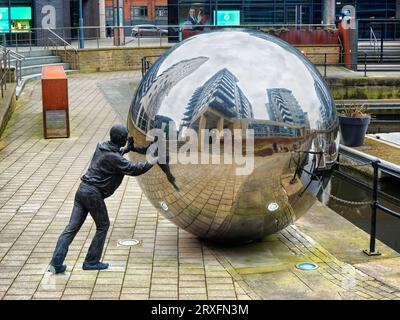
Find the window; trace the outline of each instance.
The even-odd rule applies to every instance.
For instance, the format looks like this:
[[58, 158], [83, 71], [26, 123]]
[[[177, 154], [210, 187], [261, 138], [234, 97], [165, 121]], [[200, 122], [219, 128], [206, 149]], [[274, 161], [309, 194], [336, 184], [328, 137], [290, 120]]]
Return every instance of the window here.
[[139, 18], [147, 18], [148, 13], [147, 11], [147, 7], [145, 6], [133, 6], [135, 7], [131, 7], [131, 20], [133, 20]]
[[165, 19], [169, 18], [168, 17], [168, 7], [166, 6], [156, 6], [155, 8], [156, 18]]
[[113, 7], [107, 6], [105, 9], [105, 13], [106, 21], [109, 25], [113, 25]]

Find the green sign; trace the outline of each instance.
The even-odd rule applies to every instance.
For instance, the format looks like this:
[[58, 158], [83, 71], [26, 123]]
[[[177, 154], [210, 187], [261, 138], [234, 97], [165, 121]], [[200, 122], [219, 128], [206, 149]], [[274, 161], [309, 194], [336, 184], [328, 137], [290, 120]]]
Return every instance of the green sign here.
[[217, 10], [219, 11], [214, 11], [214, 24], [222, 26], [226, 25], [227, 26], [240, 25], [240, 11], [238, 10], [222, 10], [224, 11]]
[[32, 20], [31, 7], [11, 7], [11, 20]]
[[0, 7], [0, 32], [9, 32], [10, 24], [9, 25], [8, 8], [6, 7]]

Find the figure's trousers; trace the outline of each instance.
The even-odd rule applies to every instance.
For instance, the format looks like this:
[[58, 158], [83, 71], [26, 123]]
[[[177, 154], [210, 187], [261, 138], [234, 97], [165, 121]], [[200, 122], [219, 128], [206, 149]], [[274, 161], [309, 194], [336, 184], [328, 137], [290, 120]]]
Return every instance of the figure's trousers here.
[[103, 198], [100, 192], [94, 187], [81, 182], [75, 196], [74, 205], [69, 223], [59, 238], [55, 249], [51, 263], [55, 267], [61, 267], [67, 254], [69, 246], [85, 221], [89, 212], [92, 217], [96, 226], [96, 232], [92, 241], [85, 259], [85, 263], [96, 263], [100, 261], [110, 223], [106, 206]]

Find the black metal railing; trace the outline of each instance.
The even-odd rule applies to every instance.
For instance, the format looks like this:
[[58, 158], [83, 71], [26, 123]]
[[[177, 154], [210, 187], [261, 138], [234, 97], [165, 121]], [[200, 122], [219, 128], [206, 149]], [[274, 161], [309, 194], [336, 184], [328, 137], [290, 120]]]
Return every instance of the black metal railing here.
[[378, 39], [382, 39], [385, 41], [396, 41], [400, 39], [400, 19], [388, 19], [381, 18], [377, 19], [357, 19], [358, 27], [358, 38], [367, 40], [370, 39], [370, 31], [372, 27], [374, 33]]
[[[344, 58], [344, 52], [335, 53], [337, 52], [319, 52], [317, 53], [304, 53], [310, 60], [315, 66], [323, 68], [323, 75], [326, 79], [328, 73], [327, 68], [336, 66], [337, 67], [345, 67], [355, 69], [356, 71], [363, 72], [364, 77], [367, 77], [368, 67], [367, 61], [368, 59], [368, 53], [364, 52], [355, 53], [359, 57], [361, 54], [363, 57], [363, 62], [358, 64], [358, 59], [356, 59], [356, 63], [349, 63], [343, 62]], [[151, 55], [142, 57], [141, 61], [141, 65], [142, 77], [144, 76], [153, 64], [161, 55]], [[338, 62], [329, 62], [329, 57], [333, 55]], [[385, 70], [390, 71], [390, 68]], [[322, 59], [318, 58], [322, 57]]]
[[[0, 84], [1, 98], [4, 98], [5, 90], [7, 90], [7, 83], [11, 83], [18, 80], [20, 76], [20, 71], [21, 65], [19, 61], [18, 62], [19, 56], [14, 56], [14, 52], [0, 45]], [[16, 59], [16, 66], [12, 65], [12, 59]]]
[[[400, 212], [397, 212], [383, 205], [382, 204], [379, 199], [379, 195], [381, 191], [379, 187], [379, 177], [381, 173], [392, 178], [400, 179], [400, 169], [384, 161], [371, 157], [367, 157], [362, 154], [350, 152], [345, 147], [341, 146], [339, 156], [344, 156], [372, 167], [373, 169], [373, 176], [371, 210], [370, 233], [370, 239], [369, 248], [363, 251], [366, 255], [373, 256], [380, 255], [380, 252], [376, 248], [377, 220], [377, 216], [379, 211], [400, 219]], [[340, 167], [340, 161], [338, 161], [339, 165]]]
[[378, 211], [381, 211], [392, 216], [400, 219], [400, 213], [393, 210], [382, 205], [379, 200], [378, 196], [379, 186], [379, 175], [380, 171], [383, 171], [387, 174], [394, 177], [400, 177], [400, 171], [390, 167], [382, 163], [378, 160], [374, 160], [371, 164], [373, 168], [373, 189], [371, 209], [371, 215], [370, 244], [369, 249], [364, 250], [364, 254], [365, 253], [370, 256], [376, 255], [380, 255], [379, 251], [376, 250], [376, 239], [377, 219], [377, 215]]
[[[310, 59], [314, 64], [315, 66], [319, 67], [323, 67], [324, 69], [323, 73], [324, 77], [327, 77], [327, 67], [332, 66], [353, 67], [355, 66], [357, 68], [361, 65], [357, 64], [352, 64], [341, 62], [343, 59], [343, 53], [339, 53], [327, 52], [323, 53], [319, 52], [320, 53], [305, 53], [306, 56], [310, 58], [315, 56], [319, 57], [323, 57], [322, 62], [314, 62]], [[161, 55], [151, 55], [142, 57], [141, 61], [141, 65], [142, 77], [144, 76], [153, 64]], [[361, 53], [365, 55], [364, 56], [365, 60], [363, 64], [361, 71], [363, 71], [365, 77], [367, 77], [367, 62], [366, 64], [367, 57], [367, 53]], [[332, 56], [330, 55], [335, 56], [339, 55], [339, 63], [332, 63], [328, 62], [328, 56]]]
[[[360, 51], [360, 52], [350, 54], [350, 56], [355, 56], [354, 63], [348, 62], [350, 63], [344, 62], [345, 53], [341, 52], [337, 53], [338, 52], [329, 52], [307, 53], [305, 54], [315, 66], [319, 67], [323, 67], [323, 75], [326, 79], [327, 75], [327, 67], [345, 67], [357, 71], [363, 72], [364, 77], [367, 77], [368, 66], [367, 61], [369, 56], [367, 52]], [[338, 60], [338, 62], [329, 62], [329, 59], [331, 56]], [[363, 58], [363, 62], [360, 64], [358, 60], [361, 55]], [[390, 68], [385, 70], [390, 71]]]
[[161, 55], [148, 55], [150, 56], [145, 56], [141, 58], [141, 65], [142, 77], [144, 77], [144, 76], [153, 64]]
[[[194, 34], [206, 32], [219, 29], [230, 28], [260, 30], [266, 32], [285, 32], [289, 30], [325, 30], [329, 32], [336, 29], [335, 24], [246, 24], [230, 26], [202, 25], [193, 26], [183, 25], [179, 25], [157, 24], [158, 25], [138, 25], [114, 27], [98, 26], [84, 26], [82, 31], [85, 48], [107, 48], [117, 46], [142, 47], [143, 46], [170, 46], [174, 43], [179, 42], [186, 37], [182, 34], [188, 31]], [[10, 47], [16, 47], [16, 52], [20, 46], [24, 50], [42, 46], [47, 43], [48, 32], [48, 28], [30, 28], [29, 30], [23, 29], [17, 29], [10, 33], [0, 33], [0, 43], [5, 46]], [[78, 37], [80, 31], [80, 27], [68, 27], [62, 28], [58, 27], [51, 30], [77, 49], [79, 48], [80, 44]], [[115, 42], [114, 35], [117, 34], [125, 35]]]

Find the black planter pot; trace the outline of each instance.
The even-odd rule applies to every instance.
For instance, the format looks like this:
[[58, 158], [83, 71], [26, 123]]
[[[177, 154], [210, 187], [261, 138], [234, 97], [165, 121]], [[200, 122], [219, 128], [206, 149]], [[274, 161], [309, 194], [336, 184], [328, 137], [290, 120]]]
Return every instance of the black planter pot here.
[[345, 146], [354, 147], [362, 146], [364, 143], [365, 136], [371, 119], [370, 116], [360, 118], [356, 118], [341, 116], [339, 116], [339, 120], [341, 137], [341, 141]]

